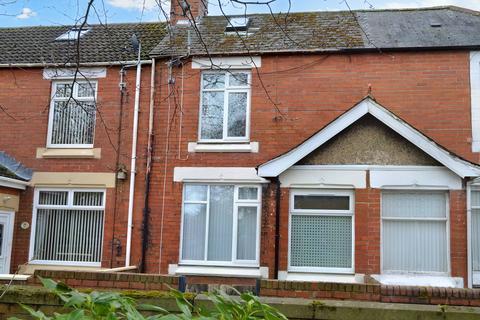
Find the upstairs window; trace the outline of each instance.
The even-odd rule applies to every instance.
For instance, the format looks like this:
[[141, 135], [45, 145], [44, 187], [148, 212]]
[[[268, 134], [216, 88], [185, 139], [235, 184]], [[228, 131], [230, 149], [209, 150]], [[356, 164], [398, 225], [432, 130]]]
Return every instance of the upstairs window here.
[[201, 142], [247, 142], [249, 138], [250, 93], [250, 72], [244, 71], [227, 71], [221, 72], [210, 71], [202, 73], [201, 85], [202, 89], [199, 134]]
[[54, 82], [49, 117], [49, 125], [47, 147], [67, 148], [92, 148], [94, 140], [94, 133], [96, 113], [96, 99], [97, 83], [94, 81], [78, 81], [74, 83], [66, 81], [67, 82]]

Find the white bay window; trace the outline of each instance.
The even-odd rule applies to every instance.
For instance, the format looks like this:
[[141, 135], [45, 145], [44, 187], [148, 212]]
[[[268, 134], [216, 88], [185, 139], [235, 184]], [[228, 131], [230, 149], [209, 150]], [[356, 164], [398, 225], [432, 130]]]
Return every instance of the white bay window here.
[[103, 237], [105, 200], [105, 191], [93, 189], [37, 189], [35, 193], [30, 255], [30, 260], [35, 263], [49, 264], [70, 265], [100, 266], [101, 260]]
[[206, 71], [202, 73], [201, 87], [202, 89], [200, 113], [199, 138], [200, 142], [248, 142], [249, 138], [250, 96], [250, 72], [244, 71]]
[[382, 256], [383, 272], [389, 273], [448, 273], [448, 239], [447, 235], [448, 217], [448, 197], [446, 192], [440, 191], [398, 191], [383, 191], [382, 196]]
[[52, 83], [52, 94], [49, 117], [49, 124], [47, 142], [47, 147], [54, 148], [92, 148], [94, 141], [94, 135], [96, 112], [96, 99], [97, 83], [94, 81], [56, 81]]
[[258, 265], [259, 255], [260, 207], [261, 189], [257, 186], [248, 186], [212, 184], [188, 184], [184, 185], [181, 247], [180, 259], [182, 264], [224, 265], [247, 265], [254, 266]]
[[291, 195], [289, 248], [289, 271], [298, 272], [352, 273], [354, 272], [353, 259], [354, 229], [354, 211], [353, 192], [338, 190], [293, 190]]

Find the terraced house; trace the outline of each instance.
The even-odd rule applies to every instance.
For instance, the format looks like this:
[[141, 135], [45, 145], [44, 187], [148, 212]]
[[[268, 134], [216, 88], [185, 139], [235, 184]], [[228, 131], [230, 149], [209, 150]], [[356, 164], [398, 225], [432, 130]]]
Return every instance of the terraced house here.
[[[12, 272], [21, 263], [25, 271], [38, 264], [66, 268], [106, 268], [138, 266], [144, 272], [185, 275], [200, 281], [254, 278], [361, 283], [373, 278], [383, 283], [468, 287], [480, 285], [480, 189], [476, 184], [480, 173], [480, 49], [480, 13], [456, 7], [418, 9], [292, 13], [288, 15], [257, 14], [238, 17], [209, 16], [202, 0], [173, 1], [170, 27], [148, 24], [111, 26], [104, 38], [95, 37], [97, 26], [77, 34], [86, 53], [80, 79], [75, 69], [44, 58], [69, 43], [57, 38], [69, 30], [50, 28], [48, 40], [31, 47], [44, 29], [1, 29], [0, 39], [24, 32], [30, 36], [7, 48], [10, 53], [48, 45], [46, 53], [26, 62], [13, 53], [1, 71], [2, 136], [0, 149], [5, 152], [5, 197], [10, 203], [5, 230], [13, 230]], [[134, 31], [140, 34], [140, 68], [135, 63], [136, 41], [127, 41]], [[75, 102], [58, 109], [72, 95]], [[113, 46], [111, 34], [120, 38]], [[88, 47], [89, 40], [100, 45]], [[97, 114], [88, 121], [83, 117]]]

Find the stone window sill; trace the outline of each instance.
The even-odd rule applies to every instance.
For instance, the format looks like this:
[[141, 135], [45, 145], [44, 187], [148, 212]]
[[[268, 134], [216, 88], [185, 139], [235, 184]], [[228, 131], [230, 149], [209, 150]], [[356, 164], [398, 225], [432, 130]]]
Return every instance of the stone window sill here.
[[101, 148], [89, 148], [85, 149], [69, 148], [37, 148], [36, 153], [36, 158], [82, 158], [101, 159]]
[[196, 266], [182, 265], [170, 264], [169, 267], [169, 274], [176, 275], [189, 275], [206, 276], [229, 277], [256, 278], [268, 278], [268, 267], [228, 267], [206, 266]]
[[209, 152], [212, 153], [216, 152], [221, 153], [259, 153], [259, 142], [239, 143], [210, 143], [192, 142], [188, 142], [188, 152], [193, 153], [205, 153]]

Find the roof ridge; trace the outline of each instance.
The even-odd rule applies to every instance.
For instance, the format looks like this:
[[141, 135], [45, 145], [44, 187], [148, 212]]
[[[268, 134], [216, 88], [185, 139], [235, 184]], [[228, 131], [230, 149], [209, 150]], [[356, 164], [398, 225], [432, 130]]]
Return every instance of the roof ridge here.
[[[354, 9], [350, 10], [346, 9], [342, 10], [328, 10], [306, 11], [293, 11], [288, 13], [288, 15], [304, 14], [313, 13], [335, 13], [368, 12], [382, 12], [389, 11], [393, 12], [410, 11], [420, 11], [443, 10], [448, 9], [450, 10], [461, 11], [474, 14], [480, 14], [480, 11], [475, 10], [453, 5], [446, 5], [442, 6], [435, 6], [412, 8], [389, 8], [367, 9]], [[268, 16], [272, 13], [250, 13], [245, 15], [243, 14], [221, 15], [208, 15], [203, 18], [234, 17], [241, 17], [245, 16], [249, 17], [254, 16]], [[286, 15], [286, 12], [274, 12], [274, 15]]]
[[[168, 22], [162, 21], [156, 22], [130, 22], [104, 23], [88, 24], [88, 27], [99, 27], [120, 26], [129, 26], [144, 25], [148, 25], [165, 24]], [[64, 28], [79, 27], [76, 25], [37, 25], [35, 26], [0, 26], [0, 30], [6, 30], [10, 29], [14, 30], [27, 29], [49, 29]]]

